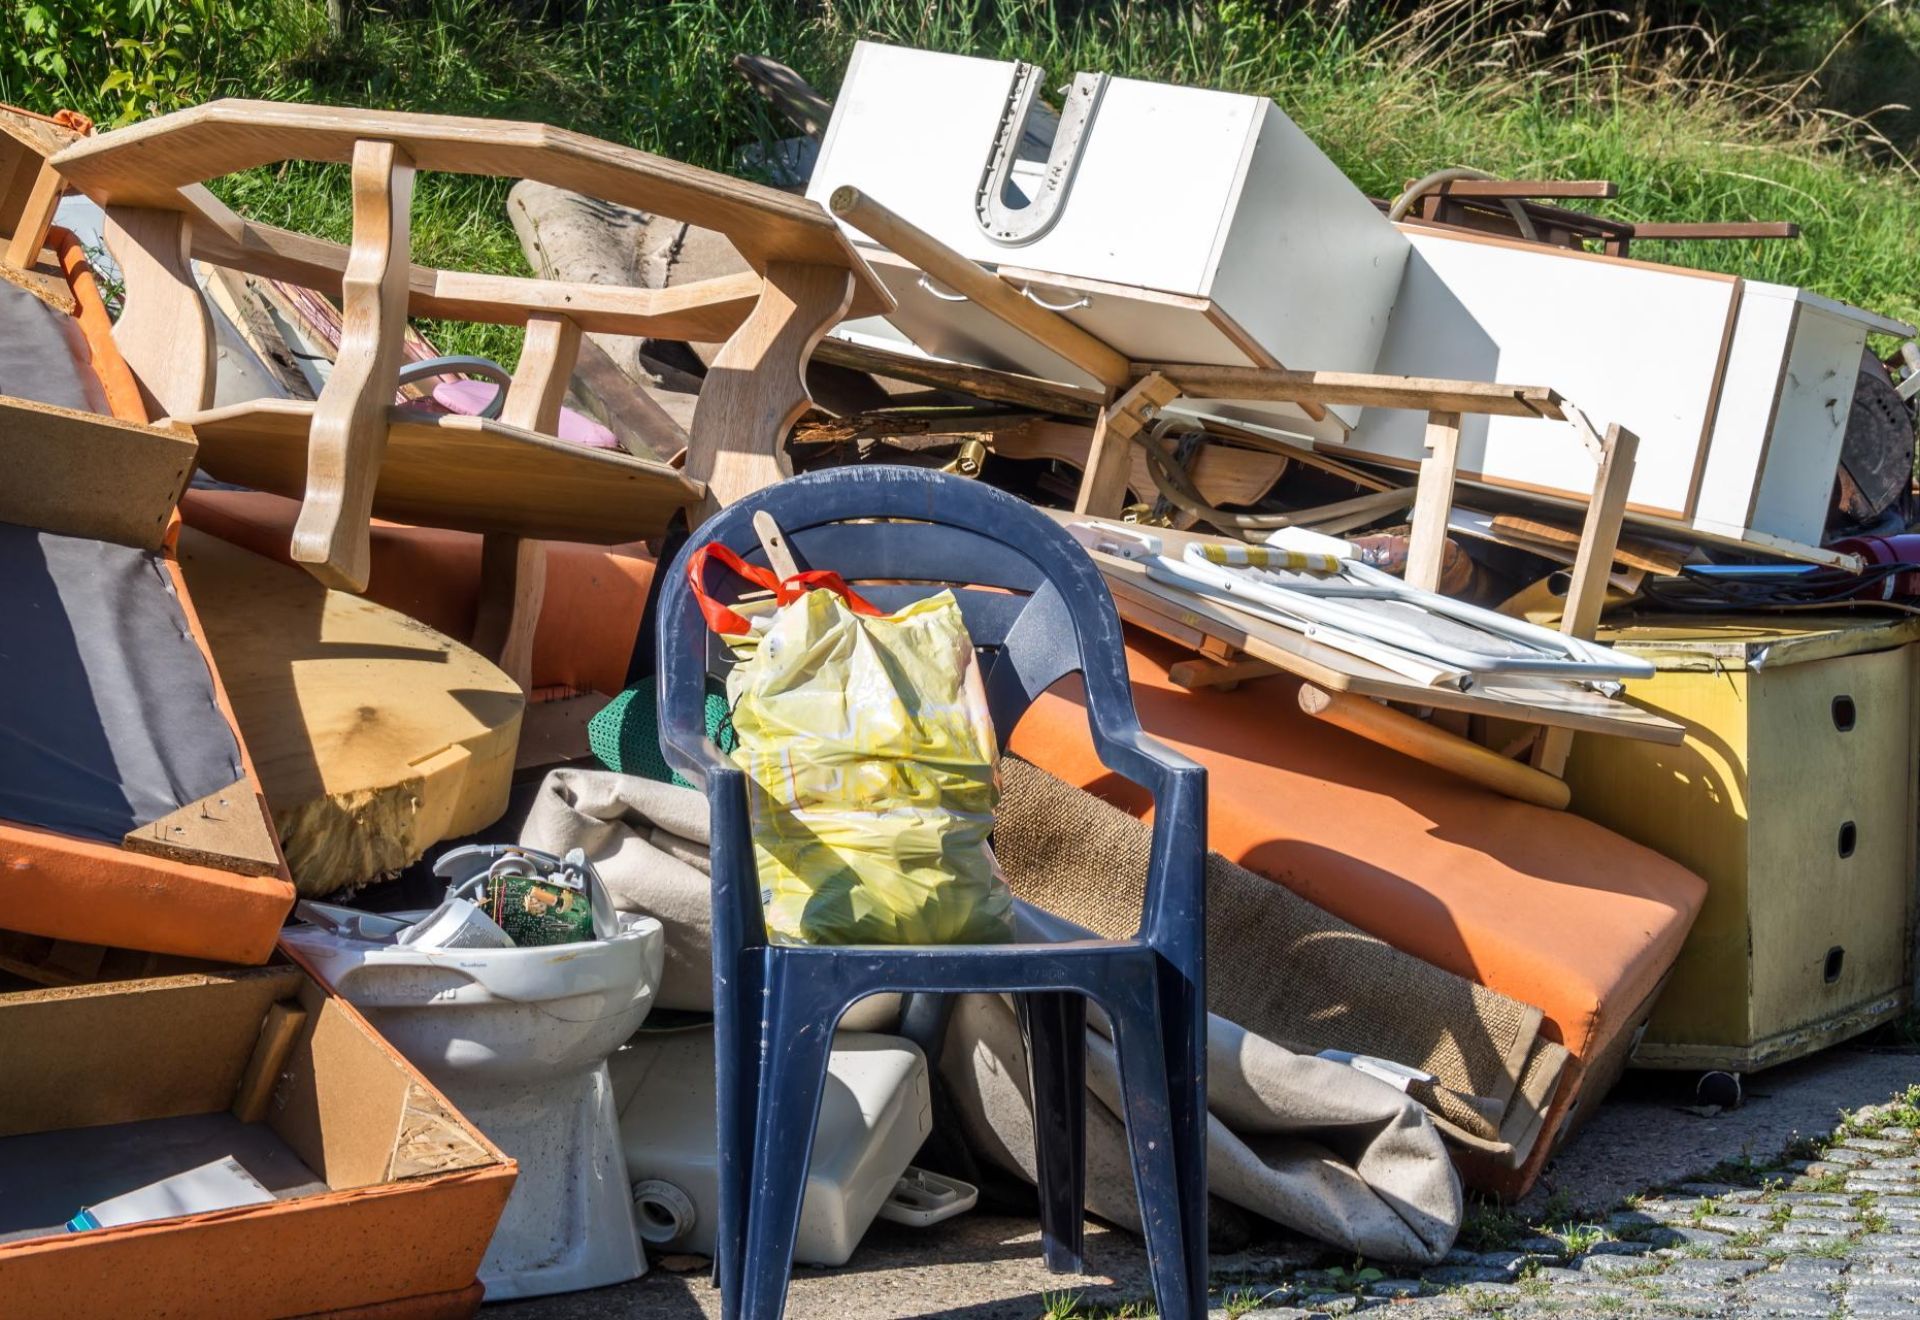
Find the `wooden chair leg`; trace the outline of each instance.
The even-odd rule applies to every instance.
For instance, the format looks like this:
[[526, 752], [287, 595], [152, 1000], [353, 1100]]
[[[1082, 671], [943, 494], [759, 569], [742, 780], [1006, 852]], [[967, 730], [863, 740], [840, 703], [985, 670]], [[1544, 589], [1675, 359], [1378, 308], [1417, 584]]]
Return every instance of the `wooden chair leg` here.
[[1132, 468], [1133, 437], [1146, 425], [1154, 412], [1179, 398], [1182, 391], [1158, 373], [1151, 373], [1126, 390], [1096, 419], [1083, 477], [1074, 506], [1075, 513], [1101, 517], [1119, 517], [1124, 507], [1127, 484]]
[[[545, 587], [546, 557], [543, 542], [498, 533], [484, 537], [480, 595], [472, 643], [474, 648], [490, 658], [526, 693], [532, 693], [532, 648]], [[579, 325], [564, 315], [536, 312], [528, 320], [522, 352], [504, 402], [501, 421], [546, 435], [557, 431], [561, 408], [582, 341]]]
[[192, 271], [190, 257], [191, 233], [188, 218], [183, 213], [137, 208], [107, 207], [103, 236], [123, 275], [124, 308], [113, 330], [115, 343], [134, 375], [150, 418], [191, 414], [212, 406], [215, 385], [213, 323]]
[[855, 290], [854, 273], [843, 268], [775, 261], [768, 264], [761, 296], [752, 313], [721, 349], [705, 379], [692, 421], [686, 463], [687, 476], [706, 484], [707, 496], [699, 515], [703, 519], [726, 505], [792, 474], [784, 451], [787, 432], [812, 401], [804, 380], [804, 368], [816, 344], [848, 310]]
[[387, 421], [403, 351], [411, 271], [409, 219], [415, 167], [394, 143], [363, 139], [355, 144], [352, 166], [353, 239], [343, 282], [341, 346], [332, 373], [315, 406], [310, 432], [305, 496], [292, 539], [292, 558], [328, 586], [355, 592], [365, 591], [370, 570], [369, 522], [387, 435]]
[[[1638, 435], [1616, 424], [1609, 426], [1604, 439], [1593, 495], [1587, 510], [1562, 621], [1563, 633], [1588, 640], [1596, 634], [1622, 525], [1636, 459]], [[1569, 729], [1554, 727], [1545, 730], [1533, 750], [1534, 767], [1557, 777], [1564, 773], [1573, 735]]]
[[1420, 466], [1413, 509], [1405, 582], [1425, 591], [1437, 591], [1442, 575], [1449, 520], [1458, 465], [1461, 417], [1458, 412], [1430, 411], [1425, 432], [1426, 453]]

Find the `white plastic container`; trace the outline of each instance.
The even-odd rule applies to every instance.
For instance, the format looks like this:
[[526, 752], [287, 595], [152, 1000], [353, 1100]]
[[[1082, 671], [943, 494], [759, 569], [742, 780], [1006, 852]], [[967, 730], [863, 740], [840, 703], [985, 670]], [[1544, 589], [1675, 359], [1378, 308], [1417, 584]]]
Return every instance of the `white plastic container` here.
[[[812, 1155], [794, 1258], [798, 1264], [844, 1265], [932, 1129], [927, 1065], [918, 1047], [903, 1038], [842, 1030], [836, 1035]], [[712, 1031], [644, 1032], [610, 1061], [640, 1233], [655, 1249], [712, 1254], [717, 1201], [715, 1079]]]

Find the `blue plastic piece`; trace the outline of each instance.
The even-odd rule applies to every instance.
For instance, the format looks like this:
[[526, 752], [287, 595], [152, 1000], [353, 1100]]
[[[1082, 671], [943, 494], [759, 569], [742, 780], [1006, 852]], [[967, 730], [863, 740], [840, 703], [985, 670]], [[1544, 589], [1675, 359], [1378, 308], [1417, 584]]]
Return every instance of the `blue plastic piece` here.
[[[1080, 1268], [1085, 1147], [1085, 1001], [1095, 1000], [1111, 1019], [1141, 1214], [1161, 1316], [1197, 1320], [1206, 1313], [1204, 885], [1205, 770], [1145, 736], [1134, 711], [1119, 620], [1104, 582], [1085, 552], [1050, 519], [1017, 499], [969, 480], [917, 468], [866, 465], [808, 474], [752, 494], [697, 529], [686, 551], [714, 541], [764, 564], [751, 519], [762, 508], [774, 515], [800, 568], [833, 569], [883, 609], [954, 585], [981, 657], [988, 700], [1002, 747], [1033, 700], [1065, 675], [1081, 673], [1094, 745], [1104, 765], [1152, 792], [1156, 808], [1141, 930], [1131, 939], [1031, 945], [772, 947], [767, 942], [742, 772], [706, 738], [703, 705], [709, 671], [729, 664], [725, 649], [710, 636], [686, 581], [684, 553], [663, 587], [658, 638], [662, 751], [670, 764], [706, 792], [710, 805], [720, 1184], [715, 1264], [725, 1320], [770, 1320], [781, 1315], [833, 1029], [848, 1005], [877, 992], [909, 994], [909, 1019], [939, 1025], [945, 1015], [923, 1011], [923, 994], [1015, 993], [1028, 1034], [1046, 1260], [1055, 1271]], [[746, 588], [734, 575], [716, 572], [704, 585], [717, 600], [732, 601]]]

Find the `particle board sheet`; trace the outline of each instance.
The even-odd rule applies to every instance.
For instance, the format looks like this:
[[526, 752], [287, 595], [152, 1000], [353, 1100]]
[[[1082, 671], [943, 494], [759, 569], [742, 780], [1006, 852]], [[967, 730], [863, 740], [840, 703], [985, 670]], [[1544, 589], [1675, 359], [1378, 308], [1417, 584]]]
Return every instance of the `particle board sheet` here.
[[[1601, 425], [1620, 424], [1641, 437], [1628, 508], [1643, 515], [1685, 520], [1692, 516], [1742, 284], [1732, 277], [1497, 240], [1408, 229], [1413, 248], [1376, 369], [1384, 374], [1491, 381], [1537, 381], [1551, 386]], [[1462, 479], [1583, 502], [1592, 494], [1595, 463], [1570, 425], [1543, 420], [1468, 415], [1462, 422], [1459, 468]], [[1410, 411], [1370, 409], [1341, 449], [1403, 466], [1417, 465], [1424, 453], [1424, 416]]]
[[246, 777], [240, 746], [221, 709], [209, 664], [190, 628], [161, 553], [0, 522], [0, 608], [9, 622], [0, 645], [0, 820], [117, 845], [130, 832], [230, 787]]
[[[664, 462], [586, 448], [489, 419], [394, 408], [389, 415], [389, 431], [373, 505], [374, 516], [415, 524], [484, 533], [506, 533], [534, 539], [618, 545], [659, 534], [677, 510], [700, 502], [703, 488]], [[306, 401], [269, 399], [220, 408], [186, 417], [199, 441], [201, 467], [217, 480], [300, 499], [306, 495], [308, 435], [315, 405]]]

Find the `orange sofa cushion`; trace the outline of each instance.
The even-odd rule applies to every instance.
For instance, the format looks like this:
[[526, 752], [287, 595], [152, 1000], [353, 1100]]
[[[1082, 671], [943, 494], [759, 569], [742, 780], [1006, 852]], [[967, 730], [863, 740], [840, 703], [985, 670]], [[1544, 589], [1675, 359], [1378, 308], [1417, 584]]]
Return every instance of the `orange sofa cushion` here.
[[[1129, 662], [1141, 722], [1148, 732], [1208, 767], [1210, 847], [1407, 952], [1543, 1010], [1547, 1033], [1583, 1059], [1606, 1046], [1652, 993], [1673, 961], [1705, 895], [1705, 882], [1672, 861], [1581, 818], [1505, 798], [1306, 716], [1297, 706], [1297, 679], [1263, 678], [1232, 691], [1179, 689], [1167, 678], [1167, 666], [1185, 654], [1167, 642], [1130, 633]], [[1011, 750], [1141, 816], [1151, 812], [1145, 792], [1105, 770], [1094, 755], [1077, 689], [1065, 684], [1036, 703], [1011, 740]]]
[[[642, 543], [610, 547], [547, 542], [546, 588], [534, 639], [531, 680], [535, 689], [559, 686], [611, 694], [622, 690], [653, 573], [654, 562]], [[459, 640], [471, 637], [477, 608], [482, 542], [478, 534], [374, 520], [371, 530], [372, 564], [367, 597]], [[269, 493], [191, 489], [180, 503], [187, 524], [279, 562], [290, 562], [290, 540], [299, 505], [291, 499]]]

